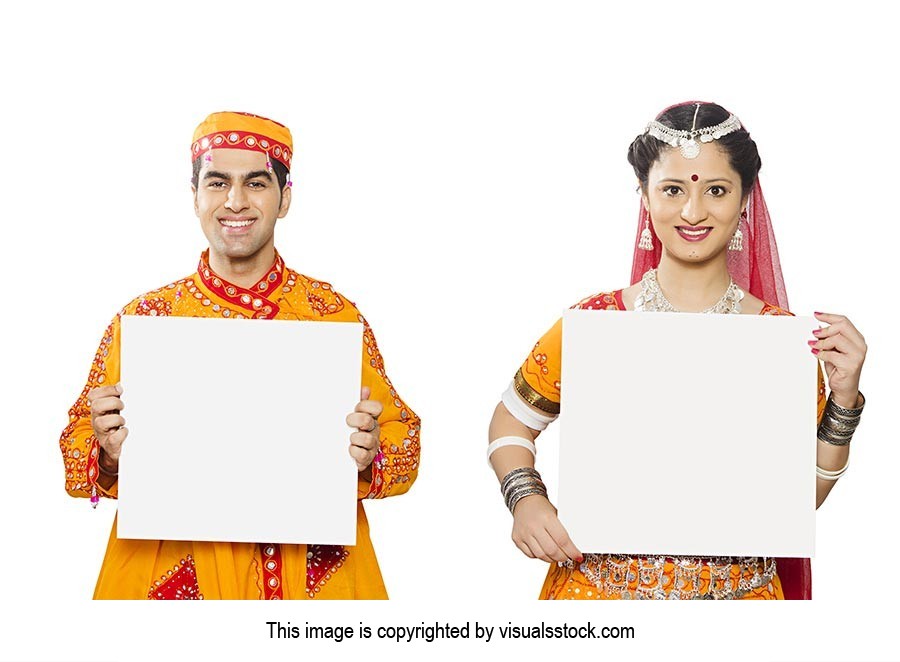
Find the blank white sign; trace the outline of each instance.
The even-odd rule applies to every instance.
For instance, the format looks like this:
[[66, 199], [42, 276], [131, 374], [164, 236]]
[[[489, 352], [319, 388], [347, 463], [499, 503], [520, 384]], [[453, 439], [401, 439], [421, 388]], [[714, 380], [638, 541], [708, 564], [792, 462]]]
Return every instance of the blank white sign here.
[[360, 323], [309, 322], [168, 317], [126, 316], [122, 317], [121, 378], [128, 434], [120, 460], [118, 530], [119, 538], [213, 541], [335, 544], [356, 544], [356, 467], [348, 452], [350, 429], [344, 420], [360, 399], [362, 328]]
[[816, 406], [816, 361], [806, 344], [818, 322], [811, 318], [782, 316], [714, 315], [570, 310], [563, 317], [559, 517], [582, 552], [719, 556], [812, 556], [814, 551]]

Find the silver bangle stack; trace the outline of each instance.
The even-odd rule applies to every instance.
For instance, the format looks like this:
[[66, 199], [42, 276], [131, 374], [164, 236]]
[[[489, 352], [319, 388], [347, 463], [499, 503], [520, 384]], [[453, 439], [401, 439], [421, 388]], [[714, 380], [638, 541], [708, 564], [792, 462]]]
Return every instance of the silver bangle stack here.
[[829, 395], [823, 416], [817, 431], [818, 439], [831, 445], [844, 446], [849, 444], [859, 423], [866, 400], [860, 391], [859, 397], [862, 401], [858, 408], [845, 408], [838, 405], [833, 401], [833, 394]]
[[538, 494], [547, 497], [547, 490], [538, 471], [530, 467], [522, 467], [511, 471], [504, 477], [501, 483], [501, 490], [507, 507], [512, 514], [518, 501], [527, 496]]

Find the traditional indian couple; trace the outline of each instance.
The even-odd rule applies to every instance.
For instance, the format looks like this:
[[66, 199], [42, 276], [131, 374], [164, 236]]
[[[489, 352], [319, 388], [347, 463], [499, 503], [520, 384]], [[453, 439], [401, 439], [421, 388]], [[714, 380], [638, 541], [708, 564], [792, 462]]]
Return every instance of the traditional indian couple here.
[[[416, 479], [419, 464], [420, 420], [399, 396], [385, 371], [375, 337], [356, 306], [326, 283], [287, 268], [274, 246], [274, 228], [291, 206], [291, 131], [275, 121], [244, 113], [213, 113], [196, 128], [191, 147], [195, 211], [209, 244], [193, 274], [136, 298], [114, 317], [101, 341], [83, 391], [69, 412], [69, 423], [60, 437], [68, 494], [92, 500], [117, 497], [119, 458], [127, 433], [119, 360], [121, 315], [140, 315], [363, 322], [364, 326], [360, 401], [346, 417], [348, 451], [359, 470], [358, 499], [381, 498], [405, 493]], [[715, 104], [690, 101], [664, 109], [632, 143], [627, 154], [641, 189], [641, 201], [630, 286], [589, 295], [574, 306], [579, 309], [684, 312], [707, 314], [790, 315], [772, 227], [758, 177], [761, 162], [755, 142], [737, 116]], [[558, 322], [539, 339], [503, 394], [490, 423], [488, 456], [513, 519], [513, 540], [523, 554], [551, 564], [540, 597], [552, 599], [810, 599], [809, 560], [756, 557], [684, 557], [668, 555], [598, 554], [577, 549], [559, 519], [534, 464], [536, 438], [561, 412], [562, 321]], [[137, 599], [374, 599], [387, 597], [370, 538], [363, 507], [357, 504], [357, 546], [135, 540], [118, 538], [114, 522], [94, 597]], [[865, 402], [858, 385], [867, 347], [863, 337], [846, 316], [816, 312], [824, 327], [812, 331], [809, 343], [812, 359], [819, 361], [816, 504], [820, 505], [847, 467], [850, 443]]]

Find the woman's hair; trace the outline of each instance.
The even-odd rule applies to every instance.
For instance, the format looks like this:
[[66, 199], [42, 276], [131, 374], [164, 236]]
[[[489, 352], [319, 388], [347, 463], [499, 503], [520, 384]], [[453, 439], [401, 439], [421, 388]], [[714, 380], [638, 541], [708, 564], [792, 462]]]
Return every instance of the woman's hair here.
[[[727, 153], [731, 167], [740, 175], [743, 196], [748, 195], [762, 166], [756, 144], [745, 129], [741, 128], [709, 143], [700, 143], [705, 147], [717, 145]], [[665, 109], [656, 119], [660, 123], [677, 130], [691, 131], [694, 120], [695, 109], [697, 112], [695, 130], [716, 125], [728, 119], [730, 113], [719, 105], [711, 103], [701, 103], [697, 110], [697, 102], [689, 102]], [[669, 145], [644, 132], [636, 137], [629, 148], [628, 160], [640, 182], [642, 188], [646, 190], [649, 171], [664, 149], [670, 149]]]

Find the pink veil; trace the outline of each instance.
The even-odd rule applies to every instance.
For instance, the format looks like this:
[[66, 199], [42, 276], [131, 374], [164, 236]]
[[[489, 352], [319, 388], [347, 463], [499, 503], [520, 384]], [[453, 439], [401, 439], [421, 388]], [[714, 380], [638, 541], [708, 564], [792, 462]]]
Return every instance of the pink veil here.
[[[728, 268], [732, 277], [739, 286], [765, 302], [787, 310], [788, 301], [770, 216], [758, 178], [751, 191], [747, 209], [746, 220], [741, 220], [740, 227], [744, 237], [742, 251], [729, 251]], [[810, 560], [805, 558], [778, 558], [776, 562], [785, 597], [789, 600], [811, 600], [811, 569]], [[638, 247], [640, 235], [648, 220], [649, 214], [641, 203], [635, 240], [631, 284], [638, 283], [647, 270], [658, 267], [662, 253], [662, 246], [650, 222], [653, 250], [644, 250]]]

